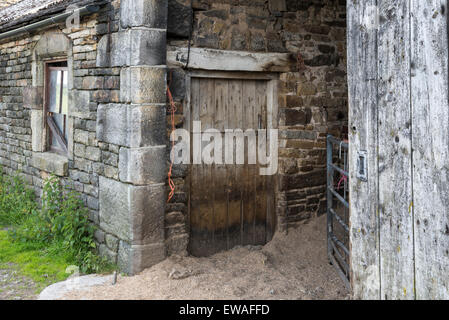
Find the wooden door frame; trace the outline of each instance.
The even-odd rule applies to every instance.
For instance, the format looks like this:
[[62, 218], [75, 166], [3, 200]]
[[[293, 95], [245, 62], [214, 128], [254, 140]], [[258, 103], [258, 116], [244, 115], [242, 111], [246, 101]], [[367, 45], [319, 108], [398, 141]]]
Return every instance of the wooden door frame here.
[[[183, 115], [184, 119], [183, 128], [191, 134], [191, 125], [192, 121], [191, 116], [192, 112], [191, 103], [191, 78], [207, 78], [245, 80], [263, 80], [267, 81], [267, 129], [278, 129], [279, 124], [278, 101], [279, 73], [267, 72], [255, 72], [223, 71], [195, 70], [188, 70], [186, 73], [186, 96], [183, 103]], [[277, 230], [278, 225], [277, 206], [277, 200], [276, 196], [279, 192], [279, 186], [278, 182], [279, 168], [275, 175], [271, 176], [271, 181], [273, 185], [273, 206], [274, 210], [271, 219], [273, 233], [269, 235], [268, 243], [272, 239]], [[188, 197], [187, 202], [187, 220], [188, 222], [187, 229], [189, 236], [189, 242], [191, 233], [190, 231], [191, 205], [191, 163], [188, 167], [187, 174], [185, 181], [186, 189]], [[267, 223], [269, 222], [267, 218]]]

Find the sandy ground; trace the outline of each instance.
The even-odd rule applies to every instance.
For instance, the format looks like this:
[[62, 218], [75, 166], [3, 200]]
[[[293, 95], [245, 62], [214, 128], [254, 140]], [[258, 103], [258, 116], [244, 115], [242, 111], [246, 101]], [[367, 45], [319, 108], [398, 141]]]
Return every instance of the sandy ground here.
[[219, 253], [207, 258], [181, 257], [172, 257], [132, 277], [119, 276], [115, 285], [109, 284], [67, 294], [63, 299], [305, 299], [349, 299], [348, 293], [333, 267], [328, 262], [326, 255], [326, 218], [323, 216], [295, 230], [290, 230], [288, 235], [277, 234], [272, 241], [263, 247], [238, 247], [226, 252]]

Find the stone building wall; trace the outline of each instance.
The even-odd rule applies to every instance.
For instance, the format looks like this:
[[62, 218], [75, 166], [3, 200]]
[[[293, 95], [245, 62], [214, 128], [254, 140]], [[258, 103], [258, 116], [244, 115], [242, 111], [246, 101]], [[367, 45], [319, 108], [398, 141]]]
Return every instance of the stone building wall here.
[[[102, 6], [99, 13], [82, 18], [80, 29], [67, 31], [63, 25], [10, 39], [0, 41], [0, 162], [5, 173], [12, 174], [17, 171], [35, 188], [37, 195], [41, 196], [43, 179], [50, 173], [57, 173], [67, 187], [80, 192], [90, 212], [91, 220], [99, 227], [96, 236], [101, 254], [108, 256], [126, 272], [135, 273], [161, 260], [168, 254], [186, 254], [188, 239], [186, 166], [175, 166], [173, 175], [177, 190], [171, 203], [166, 203], [169, 123], [166, 111], [166, 85], [168, 80], [177, 105], [176, 126], [183, 126], [182, 103], [186, 95], [183, 68], [166, 68], [167, 47], [187, 47], [193, 13], [192, 47], [271, 53], [289, 53], [292, 59], [291, 72], [280, 73], [279, 101], [280, 157], [277, 199], [278, 229], [282, 230], [323, 212], [325, 200], [325, 138], [328, 132], [340, 136], [345, 135], [347, 123], [346, 55], [345, 48], [345, 1], [203, 0], [186, 0], [115, 0]], [[34, 52], [41, 39], [51, 43], [52, 34], [66, 34], [69, 39], [73, 77], [71, 92], [71, 124], [73, 128], [71, 155], [67, 162], [56, 162], [36, 151], [40, 141], [35, 134], [42, 106], [42, 94], [35, 85]]]
[[[165, 54], [166, 3], [162, 1], [134, 0], [115, 0], [101, 6], [98, 13], [82, 17], [79, 28], [69, 30], [64, 23], [46, 29], [0, 41], [0, 163], [5, 173], [11, 175], [17, 172], [35, 189], [37, 195], [41, 197], [43, 180], [51, 173], [59, 176], [62, 184], [80, 193], [90, 212], [90, 220], [99, 227], [96, 233], [100, 254], [108, 257], [124, 271], [133, 274], [165, 258], [164, 232], [165, 176], [165, 109], [166, 89]], [[43, 126], [43, 59], [61, 55], [67, 56], [69, 73], [69, 115], [68, 126], [71, 130], [68, 139], [68, 158], [45, 152], [41, 138], [45, 136]], [[156, 49], [146, 51], [148, 45]]]
[[[280, 73], [279, 104], [279, 132], [280, 140], [277, 202], [278, 230], [284, 230], [325, 212], [326, 154], [326, 137], [328, 133], [341, 137], [346, 137], [348, 115], [347, 104], [346, 55], [346, 0], [288, 0], [284, 1], [268, 0], [193, 0], [191, 9], [189, 0], [169, 0], [168, 40], [169, 50], [174, 47], [188, 47], [189, 34], [192, 11], [194, 16], [191, 46], [205, 48], [254, 52], [265, 52], [290, 53], [295, 62], [291, 67], [292, 72]], [[175, 172], [176, 193], [174, 199], [167, 206], [166, 232], [169, 252], [183, 252], [188, 241], [186, 169], [179, 167]], [[185, 98], [184, 73], [182, 69], [171, 68], [172, 79], [171, 88], [177, 102], [176, 127], [183, 127], [182, 103]]]
[[[120, 68], [97, 67], [97, 45], [101, 35], [107, 33], [109, 20], [113, 29], [117, 27], [118, 7], [119, 1], [113, 1], [111, 5], [103, 7], [99, 13], [82, 18], [79, 28], [67, 30], [64, 24], [45, 30], [35, 32], [31, 37], [26, 34], [14, 39], [3, 40], [0, 44], [0, 163], [5, 173], [11, 175], [17, 172], [34, 188], [37, 196], [41, 197], [43, 180], [51, 173], [58, 174], [63, 185], [80, 193], [86, 205], [89, 209], [91, 221], [99, 226], [99, 176], [118, 179], [118, 159], [120, 146], [99, 141], [96, 136], [98, 105], [103, 103], [118, 102], [120, 85]], [[32, 132], [37, 129], [32, 121], [33, 107], [27, 103], [36, 104], [35, 109], [42, 109], [42, 91], [36, 101], [31, 101], [37, 97], [30, 97], [36, 70], [32, 69], [33, 52], [38, 42], [44, 37], [51, 40], [53, 36], [64, 33], [72, 43], [73, 71], [73, 87], [70, 93], [73, 104], [70, 111], [73, 122], [73, 158], [59, 168], [51, 168], [51, 159], [41, 156], [37, 162], [38, 153], [33, 153], [33, 143]], [[99, 230], [96, 234], [101, 253], [109, 255], [115, 260], [118, 241], [117, 237]]]

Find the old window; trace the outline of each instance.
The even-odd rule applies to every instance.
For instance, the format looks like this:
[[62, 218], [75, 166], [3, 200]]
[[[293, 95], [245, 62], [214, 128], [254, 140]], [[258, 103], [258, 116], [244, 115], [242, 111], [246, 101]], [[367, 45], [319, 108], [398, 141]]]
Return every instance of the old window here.
[[68, 128], [67, 124], [68, 112], [68, 74], [67, 61], [59, 61], [46, 63], [45, 96], [45, 107], [44, 114], [47, 131], [46, 149], [50, 151], [65, 155], [67, 155], [68, 149], [67, 143], [68, 139]]

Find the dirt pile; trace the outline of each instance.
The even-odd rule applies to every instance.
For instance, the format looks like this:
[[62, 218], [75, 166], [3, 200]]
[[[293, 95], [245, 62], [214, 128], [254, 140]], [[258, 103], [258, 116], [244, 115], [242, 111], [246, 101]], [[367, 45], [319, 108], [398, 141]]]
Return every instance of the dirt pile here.
[[216, 254], [207, 258], [183, 257], [172, 257], [132, 277], [119, 276], [115, 285], [108, 284], [94, 287], [88, 290], [71, 292], [64, 299], [344, 299], [348, 298], [348, 293], [333, 267], [328, 262], [326, 255], [326, 246], [325, 217], [323, 216], [294, 230], [290, 230], [288, 235], [277, 234], [272, 241], [263, 247], [237, 247], [229, 251]]

